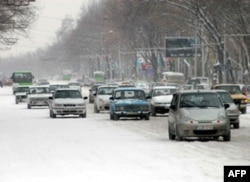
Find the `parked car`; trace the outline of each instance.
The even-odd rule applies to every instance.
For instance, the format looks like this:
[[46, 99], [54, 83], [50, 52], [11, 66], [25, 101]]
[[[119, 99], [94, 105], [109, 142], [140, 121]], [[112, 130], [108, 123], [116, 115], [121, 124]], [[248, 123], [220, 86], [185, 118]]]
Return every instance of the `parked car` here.
[[169, 109], [170, 105], [173, 95], [177, 90], [177, 88], [173, 86], [157, 86], [150, 90], [149, 95], [151, 98], [149, 100], [151, 107], [151, 114], [152, 116], [156, 116], [157, 113], [164, 114], [169, 112]]
[[110, 102], [110, 98], [112, 95], [114, 89], [118, 87], [119, 86], [113, 86], [105, 85], [101, 85], [103, 86], [99, 86], [96, 93], [94, 93], [95, 98], [94, 101], [94, 113], [99, 113], [101, 111], [109, 111]]
[[99, 86], [103, 85], [105, 84], [94, 84], [94, 86], [93, 84], [89, 90], [89, 103], [94, 103], [95, 95], [94, 95], [96, 92]]
[[48, 106], [48, 101], [49, 97], [53, 94], [50, 93], [49, 85], [32, 85], [34, 86], [30, 86], [29, 89], [27, 97], [27, 108], [30, 109], [34, 106]]
[[27, 94], [29, 90], [29, 86], [18, 86], [15, 90], [14, 95], [15, 93], [15, 103], [17, 104], [21, 102], [26, 102], [27, 100]]
[[53, 95], [54, 96], [49, 97], [50, 101], [49, 104], [49, 108], [50, 112], [49, 114], [51, 118], [56, 118], [57, 115], [62, 115], [60, 116], [69, 115], [79, 115], [79, 117], [81, 117], [85, 118], [87, 114], [86, 108], [86, 104], [85, 100], [89, 98], [87, 97], [83, 97], [79, 89], [75, 88], [60, 88], [58, 89], [57, 89]]
[[229, 92], [231, 96], [234, 101], [234, 102], [238, 107], [242, 114], [245, 114], [247, 111], [247, 106], [248, 100], [246, 96], [244, 95], [242, 90], [240, 84], [218, 84], [216, 85], [215, 85], [211, 88], [214, 89], [225, 90]]
[[231, 137], [230, 122], [227, 116], [226, 110], [229, 106], [229, 104], [224, 104], [221, 99], [219, 95], [215, 92], [210, 90], [185, 90], [183, 91], [179, 91], [174, 94], [170, 107], [168, 122], [169, 138], [171, 140], [175, 140], [180, 141], [186, 138], [194, 137], [201, 138], [207, 138], [218, 139], [221, 135], [225, 141], [230, 141]]
[[138, 117], [141, 119], [149, 120], [150, 118], [150, 105], [147, 99], [151, 98], [148, 96], [146, 97], [144, 90], [139, 88], [133, 87], [126, 87], [120, 88], [121, 87], [114, 89], [114, 91], [112, 95], [112, 97], [110, 97], [110, 119], [113, 120], [119, 120], [119, 118], [124, 117]]
[[240, 124], [240, 120], [239, 115], [240, 117], [240, 112], [238, 108], [235, 104], [229, 92], [228, 92], [224, 90], [215, 90], [220, 96], [223, 102], [224, 103], [225, 103], [229, 104], [229, 108], [227, 108], [227, 115], [230, 121], [230, 124], [234, 126], [234, 128], [239, 128]]

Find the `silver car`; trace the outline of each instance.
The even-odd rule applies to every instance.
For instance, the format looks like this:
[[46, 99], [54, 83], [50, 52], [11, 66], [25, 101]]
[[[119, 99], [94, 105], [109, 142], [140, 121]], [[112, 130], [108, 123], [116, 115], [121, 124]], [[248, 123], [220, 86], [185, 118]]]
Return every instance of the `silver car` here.
[[234, 102], [229, 92], [228, 92], [224, 90], [215, 90], [220, 96], [224, 104], [225, 103], [229, 104], [229, 109], [228, 107], [226, 111], [228, 116], [228, 117], [230, 121], [230, 124], [234, 126], [234, 128], [239, 128], [240, 124], [240, 118], [239, 120], [240, 112], [238, 108]]
[[61, 88], [56, 90], [52, 97], [49, 97], [50, 100], [49, 105], [50, 112], [49, 114], [51, 118], [56, 118], [57, 115], [65, 116], [66, 115], [78, 115], [79, 117], [86, 118], [87, 111], [86, 110], [86, 104], [85, 100], [89, 98], [87, 97], [83, 97], [79, 89], [75, 88]]
[[201, 138], [207, 138], [218, 139], [221, 135], [225, 141], [230, 141], [231, 137], [230, 124], [226, 111], [230, 104], [223, 104], [223, 103], [220, 97], [216, 92], [209, 90], [190, 90], [188, 91], [179, 91], [174, 94], [170, 107], [168, 123], [169, 137], [170, 140], [177, 139], [175, 140], [180, 141], [186, 138], [194, 137]]

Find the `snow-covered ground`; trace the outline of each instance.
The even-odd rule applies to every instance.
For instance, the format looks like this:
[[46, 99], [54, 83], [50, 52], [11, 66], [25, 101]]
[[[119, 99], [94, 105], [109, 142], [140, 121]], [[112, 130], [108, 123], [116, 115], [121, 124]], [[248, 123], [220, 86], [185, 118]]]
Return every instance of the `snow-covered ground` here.
[[[167, 121], [167, 116], [163, 116], [151, 117], [149, 121], [139, 120], [128, 120], [110, 121], [107, 113], [94, 114], [93, 104], [88, 104], [88, 109], [87, 118], [79, 118], [65, 117], [53, 119], [49, 118], [49, 112], [47, 107], [28, 109], [25, 103], [16, 105], [11, 91], [11, 87], [0, 88], [0, 182], [112, 182], [164, 182], [168, 181], [179, 182], [219, 182], [223, 181], [223, 167], [226, 165], [250, 165], [250, 107], [248, 107], [248, 113], [241, 116], [240, 129], [232, 129], [232, 137], [230, 142], [216, 141], [187, 141], [179, 142], [168, 140]], [[83, 92], [87, 94], [87, 88]]]

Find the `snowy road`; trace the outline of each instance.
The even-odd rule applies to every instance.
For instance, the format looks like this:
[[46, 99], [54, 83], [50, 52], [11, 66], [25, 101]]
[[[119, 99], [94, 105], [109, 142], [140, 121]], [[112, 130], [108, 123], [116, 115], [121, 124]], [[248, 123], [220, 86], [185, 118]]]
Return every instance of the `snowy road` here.
[[[108, 113], [103, 113], [97, 114], [93, 113], [93, 104], [88, 104], [87, 118], [74, 118], [70, 117], [53, 119], [49, 118], [49, 110], [45, 107], [28, 110], [25, 103], [16, 105], [10, 87], [0, 88], [0, 182], [97, 182], [164, 182], [168, 181], [181, 182], [192, 182], [196, 181], [211, 182], [223, 182], [223, 165], [250, 165], [250, 107], [248, 107], [248, 113], [241, 116], [240, 129], [232, 129], [232, 137], [230, 142], [216, 141], [185, 141], [181, 142], [171, 141], [168, 138], [167, 125], [167, 117], [163, 116], [151, 117], [150, 121], [138, 120], [128, 120], [110, 121]], [[86, 89], [84, 93], [88, 93]]]

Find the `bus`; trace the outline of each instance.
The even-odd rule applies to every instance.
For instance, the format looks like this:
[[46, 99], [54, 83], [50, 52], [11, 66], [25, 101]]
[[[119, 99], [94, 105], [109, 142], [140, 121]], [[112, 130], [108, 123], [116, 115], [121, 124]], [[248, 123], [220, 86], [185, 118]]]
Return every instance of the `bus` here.
[[100, 82], [103, 83], [105, 82], [105, 75], [104, 71], [94, 71], [93, 76], [94, 81], [97, 83], [97, 82], [100, 83]]
[[162, 72], [162, 80], [160, 81], [168, 83], [166, 84], [168, 85], [179, 86], [184, 84], [185, 82], [185, 77], [183, 73], [179, 72], [172, 72], [168, 71], [170, 72]]
[[15, 91], [18, 86], [29, 86], [33, 84], [34, 77], [32, 73], [33, 72], [27, 71], [17, 71], [13, 72], [11, 77], [12, 83], [13, 95], [15, 92]]

